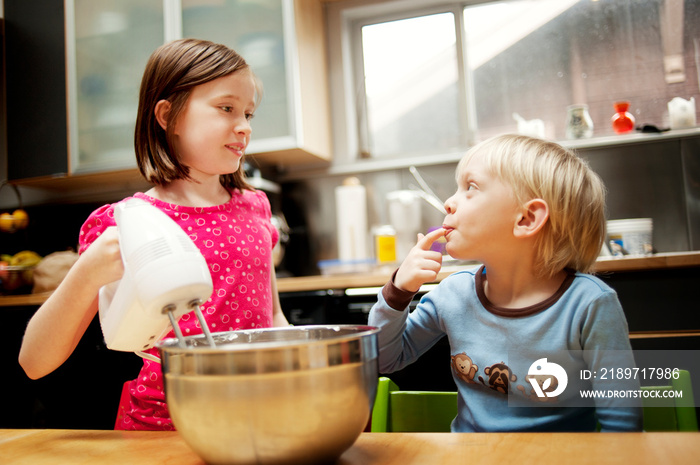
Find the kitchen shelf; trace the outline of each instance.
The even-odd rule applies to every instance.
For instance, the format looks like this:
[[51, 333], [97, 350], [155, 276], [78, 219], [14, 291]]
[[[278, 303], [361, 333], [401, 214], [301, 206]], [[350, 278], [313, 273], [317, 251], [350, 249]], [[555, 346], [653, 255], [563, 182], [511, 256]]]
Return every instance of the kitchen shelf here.
[[[389, 158], [378, 158], [366, 160], [354, 160], [346, 162], [335, 162], [329, 166], [317, 167], [309, 166], [289, 167], [288, 171], [280, 174], [279, 182], [294, 181], [331, 176], [344, 176], [381, 171], [393, 171], [399, 169], [405, 169], [411, 166], [420, 167], [454, 163], [458, 163], [464, 155], [465, 150], [458, 150], [453, 152], [436, 154]], [[555, 141], [563, 146], [576, 151], [589, 149], [629, 145], [654, 143], [667, 140], [680, 139], [691, 137], [700, 137], [700, 127], [687, 129], [667, 131], [662, 133], [634, 133], [626, 135], [617, 135], [597, 137], [579, 140], [565, 140]]]
[[77, 174], [59, 173], [54, 175], [32, 178], [28, 178], [17, 181], [12, 181], [12, 184], [25, 187], [45, 189], [54, 192], [59, 192], [69, 194], [80, 193], [81, 190], [88, 189], [105, 189], [105, 186], [119, 187], [124, 185], [137, 186], [146, 190], [151, 186], [141, 176], [137, 168], [105, 172], [82, 174]]

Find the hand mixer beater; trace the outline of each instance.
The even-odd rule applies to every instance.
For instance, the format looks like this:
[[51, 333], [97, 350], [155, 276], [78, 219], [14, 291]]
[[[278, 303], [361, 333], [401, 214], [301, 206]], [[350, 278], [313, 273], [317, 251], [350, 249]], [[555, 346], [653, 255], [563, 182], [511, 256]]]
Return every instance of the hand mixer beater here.
[[210, 297], [213, 289], [212, 280], [206, 261], [188, 235], [170, 218], [163, 212], [142, 199], [132, 198], [116, 205], [114, 210], [124, 268], [122, 279], [101, 287], [99, 294], [99, 317], [106, 344], [109, 349], [121, 351], [132, 351], [143, 357], [159, 361], [157, 358], [143, 352], [156, 344], [173, 327], [181, 347], [187, 346], [177, 322], [182, 315], [194, 310], [210, 347], [215, 345], [199, 306]]

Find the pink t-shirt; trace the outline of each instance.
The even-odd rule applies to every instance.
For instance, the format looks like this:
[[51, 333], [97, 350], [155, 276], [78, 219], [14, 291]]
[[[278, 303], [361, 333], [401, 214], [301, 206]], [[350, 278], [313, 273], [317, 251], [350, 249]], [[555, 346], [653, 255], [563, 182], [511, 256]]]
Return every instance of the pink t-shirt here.
[[[262, 191], [233, 191], [230, 202], [212, 207], [186, 207], [167, 203], [138, 192], [133, 197], [147, 201], [157, 207], [178, 223], [194, 242], [207, 261], [213, 281], [213, 291], [210, 299], [200, 307], [211, 332], [271, 327], [273, 318], [273, 298], [271, 290], [271, 275], [274, 271], [271, 255], [272, 249], [278, 238], [278, 232], [270, 222], [271, 212], [269, 201]], [[159, 363], [144, 359], [144, 365], [138, 376], [128, 387], [129, 395], [122, 398], [117, 429], [140, 430], [174, 430], [165, 402], [162, 372]], [[105, 229], [114, 225], [114, 205], [106, 205], [96, 210], [89, 216], [80, 231], [80, 253], [84, 252]], [[180, 318], [179, 325], [184, 336], [202, 334], [196, 315], [192, 312]], [[175, 337], [173, 330], [165, 337]], [[151, 349], [151, 353], [158, 355], [157, 349]]]

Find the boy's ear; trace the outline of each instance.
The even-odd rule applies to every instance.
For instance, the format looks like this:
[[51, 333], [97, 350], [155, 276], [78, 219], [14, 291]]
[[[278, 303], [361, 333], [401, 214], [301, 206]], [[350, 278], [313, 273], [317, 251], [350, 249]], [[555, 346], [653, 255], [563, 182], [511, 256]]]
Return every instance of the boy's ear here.
[[169, 114], [171, 107], [171, 103], [166, 100], [159, 100], [155, 107], [154, 112], [156, 119], [163, 130], [166, 130], [167, 128]]
[[529, 237], [535, 235], [546, 223], [549, 217], [549, 210], [548, 205], [543, 199], [532, 199], [524, 204], [514, 228], [514, 233], [516, 237]]

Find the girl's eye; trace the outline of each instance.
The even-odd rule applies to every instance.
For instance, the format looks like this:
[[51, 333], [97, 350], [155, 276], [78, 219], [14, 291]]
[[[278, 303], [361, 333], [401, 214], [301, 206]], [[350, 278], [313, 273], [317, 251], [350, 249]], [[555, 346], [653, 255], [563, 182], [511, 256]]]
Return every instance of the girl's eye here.
[[253, 119], [255, 115], [252, 113], [246, 113], [246, 120], [249, 121]]
[[221, 106], [222, 111], [229, 113], [233, 111], [233, 107], [229, 106]]

